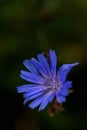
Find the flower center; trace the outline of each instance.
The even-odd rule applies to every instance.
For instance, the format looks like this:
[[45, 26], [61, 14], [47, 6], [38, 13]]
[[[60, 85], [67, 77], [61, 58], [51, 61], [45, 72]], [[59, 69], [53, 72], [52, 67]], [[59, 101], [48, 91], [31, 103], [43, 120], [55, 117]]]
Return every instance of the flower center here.
[[51, 89], [53, 91], [58, 91], [61, 85], [60, 81], [57, 81], [53, 79], [52, 81], [47, 81], [47, 83], [46, 83], [49, 89]]

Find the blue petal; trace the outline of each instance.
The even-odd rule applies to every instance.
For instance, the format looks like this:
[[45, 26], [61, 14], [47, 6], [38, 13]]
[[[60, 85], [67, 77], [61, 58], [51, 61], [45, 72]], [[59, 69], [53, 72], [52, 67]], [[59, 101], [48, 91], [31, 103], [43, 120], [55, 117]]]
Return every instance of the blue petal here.
[[32, 96], [28, 97], [25, 98], [23, 103], [24, 105], [30, 100], [37, 98], [43, 94], [43, 92], [39, 92], [39, 93], [34, 94], [36, 95], [30, 95]]
[[38, 87], [39, 88], [35, 87], [37, 88], [34, 88], [30, 90], [24, 94], [24, 97], [28, 97], [36, 94], [40, 92], [41, 92], [45, 91], [43, 89]]
[[29, 87], [32, 85], [29, 84], [25, 84], [27, 85], [22, 85], [17, 87], [17, 92], [20, 93], [30, 91], [28, 90], [32, 87]]
[[63, 83], [62, 88], [71, 88], [72, 86], [72, 81], [67, 81]]
[[[33, 87], [33, 85], [31, 85], [31, 87], [30, 87], [31, 89], [27, 92], [24, 95], [25, 99], [23, 104], [24, 104], [30, 100], [36, 98], [42, 95], [42, 94], [45, 93], [46, 90], [48, 89], [45, 87], [41, 85], [35, 85], [35, 87]], [[31, 88], [32, 87], [32, 88]]]
[[33, 73], [39, 76], [41, 75], [39, 73], [33, 64], [30, 60], [24, 60], [23, 63], [28, 70]]
[[72, 68], [73, 67], [78, 65], [79, 63], [77, 61], [76, 63], [70, 64], [65, 64], [60, 67], [57, 74], [58, 79], [62, 81], [63, 83], [66, 79], [67, 75], [70, 71]]
[[65, 81], [67, 82], [63, 83], [58, 93], [61, 95], [66, 96], [70, 95], [69, 94], [69, 88], [73, 87], [72, 86], [72, 81]]
[[50, 58], [50, 63], [51, 71], [54, 78], [56, 74], [56, 72], [57, 59], [55, 52], [56, 51], [50, 50], [49, 54]]
[[18, 94], [19, 93], [28, 92], [32, 90], [42, 88], [40, 89], [45, 89], [45, 87], [41, 85], [33, 84], [26, 84], [24, 85], [18, 86], [17, 89]]
[[48, 78], [47, 72], [43, 65], [34, 58], [31, 59], [31, 60], [34, 65], [37, 69], [42, 75], [43, 76], [46, 78]]
[[43, 63], [42, 64], [48, 73], [48, 77], [49, 75], [51, 78], [51, 73], [49, 65], [47, 61], [47, 60], [43, 54], [40, 54], [37, 56], [39, 61], [41, 62], [39, 63]]
[[66, 102], [66, 98], [63, 96], [58, 94], [56, 95], [58, 103]]
[[54, 97], [54, 93], [52, 93], [52, 94], [49, 98], [49, 102], [51, 103], [53, 101]]
[[[50, 92], [46, 95], [45, 95], [44, 99], [41, 104], [39, 108], [39, 111], [43, 110], [47, 105], [49, 102], [50, 101], [52, 100], [53, 98], [53, 97], [51, 92]], [[50, 100], [50, 99], [51, 99], [51, 100]]]
[[20, 77], [27, 81], [34, 83], [43, 84], [44, 84], [45, 80], [44, 82], [44, 79], [32, 73], [25, 71], [21, 71]]
[[29, 104], [29, 107], [33, 109], [39, 105], [42, 101], [43, 100], [43, 96], [41, 96], [39, 97]]
[[66, 88], [60, 88], [59, 92], [58, 93], [63, 96], [68, 96], [69, 94], [69, 90]]
[[38, 92], [29, 96], [28, 99], [29, 100], [31, 100], [40, 96], [45, 92], [43, 91], [39, 91], [41, 92]]
[[[45, 94], [36, 99], [31, 103], [30, 103], [29, 107], [33, 109], [34, 108], [41, 104], [44, 100], [45, 99], [47, 99], [50, 95], [52, 93], [49, 92]], [[47, 103], [43, 106], [45, 107], [45, 106]]]
[[29, 96], [27, 93], [26, 97], [27, 96], [25, 99], [23, 104], [25, 104], [30, 100], [35, 99], [33, 98], [37, 98], [42, 95], [43, 95], [44, 92], [42, 91], [36, 93], [32, 93], [32, 95], [30, 94]]
[[48, 100], [46, 99], [44, 99], [44, 100], [41, 104], [39, 108], [39, 111], [43, 110], [48, 104]]

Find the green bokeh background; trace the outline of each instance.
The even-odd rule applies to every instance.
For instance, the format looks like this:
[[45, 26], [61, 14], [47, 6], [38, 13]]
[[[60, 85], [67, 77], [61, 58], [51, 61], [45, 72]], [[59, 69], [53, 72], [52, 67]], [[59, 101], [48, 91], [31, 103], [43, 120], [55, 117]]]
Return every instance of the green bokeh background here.
[[[0, 97], [1, 101], [0, 108], [0, 115], [1, 121], [0, 130], [41, 130], [50, 130], [48, 129], [56, 130], [60, 130], [87, 129], [87, 86], [86, 82], [87, 78], [87, 0], [7, 0], [0, 0]], [[48, 52], [50, 48], [55, 50], [58, 57], [59, 65], [65, 63], [72, 63], [77, 61], [81, 63], [79, 66], [74, 68], [68, 76], [69, 80], [73, 80], [73, 85], [74, 93], [67, 97], [67, 101], [65, 105], [65, 111], [57, 114], [52, 118], [49, 117], [47, 109], [39, 113], [37, 110], [38, 109], [32, 110], [26, 106], [22, 106], [23, 100], [22, 95], [16, 93], [16, 86], [20, 85], [26, 82], [19, 78], [19, 74], [21, 69], [25, 69], [22, 63], [23, 60], [28, 58], [35, 57], [39, 53], [44, 52]]]

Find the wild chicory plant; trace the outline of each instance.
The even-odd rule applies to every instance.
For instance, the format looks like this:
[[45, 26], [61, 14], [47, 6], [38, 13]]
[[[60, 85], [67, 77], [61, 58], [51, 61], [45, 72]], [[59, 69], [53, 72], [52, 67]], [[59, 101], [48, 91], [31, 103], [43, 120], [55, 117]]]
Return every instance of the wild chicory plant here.
[[33, 109], [39, 106], [39, 111], [43, 110], [49, 104], [47, 103], [51, 103], [53, 100], [57, 102], [55, 103], [61, 104], [66, 101], [66, 96], [68, 96], [70, 92], [70, 88], [72, 87], [72, 81], [68, 81], [67, 78], [67, 76], [70, 71], [73, 67], [78, 65], [80, 63], [76, 62], [72, 64], [65, 64], [61, 65], [59, 69], [57, 71], [57, 57], [54, 50], [50, 49], [49, 54], [48, 61], [47, 59], [44, 55], [43, 53], [37, 55], [37, 59], [33, 58], [32, 58], [29, 60], [25, 59], [23, 63], [24, 65], [28, 70], [28, 71], [21, 70], [20, 77], [25, 80], [29, 82], [29, 84], [25, 84], [17, 87], [17, 92], [19, 93], [23, 93], [25, 99], [24, 100], [24, 104], [31, 100], [31, 104], [30, 102], [29, 107]]

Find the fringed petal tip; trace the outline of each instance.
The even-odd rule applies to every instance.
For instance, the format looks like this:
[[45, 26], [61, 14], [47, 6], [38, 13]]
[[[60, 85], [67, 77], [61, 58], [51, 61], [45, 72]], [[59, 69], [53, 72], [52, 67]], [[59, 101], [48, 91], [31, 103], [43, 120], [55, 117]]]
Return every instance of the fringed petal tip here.
[[80, 64], [79, 62], [76, 62], [70, 65], [75, 66], [76, 66]]

